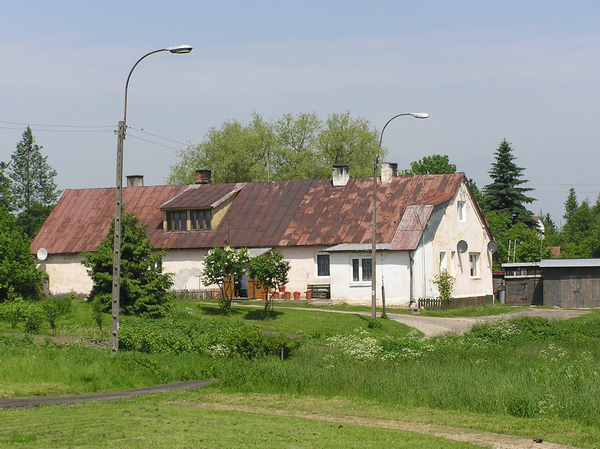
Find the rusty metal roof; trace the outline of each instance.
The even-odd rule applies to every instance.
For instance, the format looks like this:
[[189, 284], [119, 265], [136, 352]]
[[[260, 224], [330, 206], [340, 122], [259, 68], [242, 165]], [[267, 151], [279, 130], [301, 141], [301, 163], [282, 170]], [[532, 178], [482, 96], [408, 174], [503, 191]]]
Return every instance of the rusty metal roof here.
[[[133, 187], [122, 189], [127, 211], [136, 211], [141, 221], [149, 225], [148, 232], [155, 247], [175, 249], [209, 248], [226, 245], [259, 248], [289, 246], [332, 246], [342, 244], [365, 244], [371, 242], [372, 178], [351, 178], [344, 187], [333, 187], [331, 180], [308, 180], [264, 183], [216, 184], [212, 185]], [[396, 177], [384, 185], [378, 180], [377, 242], [389, 244], [395, 249], [407, 249], [415, 247], [420, 235], [414, 224], [415, 212], [424, 223], [433, 206], [441, 204], [454, 198], [462, 182], [469, 183], [463, 173], [453, 174]], [[95, 249], [107, 233], [111, 218], [114, 214], [114, 189], [94, 189], [66, 190], [32, 243], [32, 254], [43, 246], [51, 254], [72, 254]], [[212, 207], [233, 196], [235, 196], [216, 230], [163, 232], [163, 209], [179, 209], [205, 207]]]

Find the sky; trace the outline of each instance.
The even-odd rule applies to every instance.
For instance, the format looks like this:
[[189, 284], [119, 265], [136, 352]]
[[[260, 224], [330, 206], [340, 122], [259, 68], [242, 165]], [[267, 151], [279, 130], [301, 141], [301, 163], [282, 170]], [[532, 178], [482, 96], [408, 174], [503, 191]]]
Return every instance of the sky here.
[[187, 43], [195, 49], [188, 55], [175, 55], [165, 51], [148, 57], [137, 66], [129, 83], [124, 175], [145, 175], [145, 185], [163, 185], [179, 152], [202, 141], [208, 130], [232, 119], [247, 124], [254, 112], [271, 121], [284, 115], [314, 112], [321, 118], [344, 111], [367, 119], [377, 131], [395, 114], [426, 111], [431, 117], [425, 121], [402, 116], [387, 127], [382, 142], [389, 152], [387, 160], [407, 169], [412, 161], [442, 153], [481, 188], [492, 181], [488, 174], [498, 145], [506, 138], [536, 200], [528, 209], [549, 214], [560, 225], [569, 188], [575, 188], [578, 199], [595, 202], [600, 192], [600, 0], [501, 0], [407, 1], [403, 0], [201, 1], [116, 1], [0, 0], [0, 161], [8, 162], [28, 124], [54, 170], [59, 190], [115, 186], [117, 125], [123, 118], [125, 82], [136, 60], [154, 50]]

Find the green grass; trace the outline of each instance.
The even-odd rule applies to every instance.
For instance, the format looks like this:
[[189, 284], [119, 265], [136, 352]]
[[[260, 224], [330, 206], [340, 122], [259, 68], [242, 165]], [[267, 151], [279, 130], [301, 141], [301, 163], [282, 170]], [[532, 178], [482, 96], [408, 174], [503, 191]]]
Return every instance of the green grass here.
[[[224, 317], [219, 312], [218, 304], [202, 303], [197, 306], [179, 305], [190, 310], [190, 315], [197, 318], [214, 319], [230, 322], [242, 322], [248, 324], [255, 325], [261, 329], [266, 331], [313, 336], [323, 336], [352, 333], [356, 328], [366, 328], [371, 320], [369, 316], [354, 314], [342, 314], [284, 308], [275, 307], [274, 318], [263, 319], [263, 311], [261, 303], [256, 307], [239, 306], [233, 305], [230, 315]], [[402, 337], [415, 330], [406, 325], [389, 320], [380, 320], [382, 327], [376, 331], [381, 335], [388, 335]]]
[[249, 412], [208, 407], [193, 401], [197, 393], [176, 393], [131, 399], [125, 401], [41, 407], [33, 410], [1, 410], [0, 445], [24, 445], [28, 447], [119, 447], [136, 448], [159, 447], [179, 448], [190, 447], [242, 447], [271, 448], [275, 447], [304, 448], [324, 447], [333, 448], [373, 448], [390, 447], [410, 449], [428, 449], [434, 447], [442, 447], [452, 449], [482, 447], [436, 437], [399, 430], [378, 427], [375, 432], [372, 426], [351, 424], [332, 417], [332, 421], [311, 419], [291, 416], [274, 416], [267, 411], [255, 410]]
[[[370, 317], [349, 313], [339, 314], [275, 307], [276, 318], [263, 320], [261, 304], [256, 307], [234, 306], [230, 316], [220, 316], [217, 304], [181, 302], [174, 320], [194, 322], [199, 320], [253, 325], [267, 331], [303, 335], [301, 347], [287, 360], [270, 357], [259, 357], [248, 360], [241, 357], [226, 358], [195, 354], [145, 354], [123, 351], [112, 357], [104, 346], [85, 347], [85, 335], [95, 335], [85, 303], [79, 301], [70, 316], [60, 322], [58, 332], [80, 343], [67, 345], [13, 341], [3, 344], [0, 336], [0, 396], [53, 395], [141, 387], [181, 380], [218, 378], [218, 385], [207, 390], [219, 395], [220, 401], [234, 401], [240, 423], [245, 423], [247, 410], [238, 407], [240, 401], [249, 407], [244, 398], [271, 398], [276, 394], [328, 413], [338, 417], [346, 409], [331, 411], [340, 398], [352, 405], [353, 416], [393, 419], [435, 416], [439, 423], [514, 434], [592, 449], [600, 439], [600, 311], [566, 321], [550, 321], [539, 318], [520, 318], [500, 321], [476, 327], [467, 335], [423, 339], [407, 327], [389, 320], [378, 320], [382, 328], [369, 330]], [[25, 434], [16, 424], [12, 433], [0, 434], [0, 442], [22, 441], [28, 444], [50, 445], [36, 433]], [[205, 446], [238, 445], [236, 441], [214, 439], [206, 441]], [[271, 411], [261, 409], [252, 411], [265, 424]], [[143, 446], [143, 441], [134, 431], [125, 441]], [[195, 396], [189, 392], [180, 392], [179, 401], [191, 401]], [[123, 316], [122, 327], [143, 319]], [[80, 445], [109, 444], [100, 439], [100, 443], [81, 440]], [[178, 426], [175, 439], [185, 437]], [[127, 444], [113, 435], [117, 445]], [[151, 440], [148, 444], [161, 445], [160, 440]], [[150, 327], [158, 321], [146, 320]], [[143, 411], [135, 409], [134, 418]], [[261, 440], [256, 440], [255, 445], [261, 448]], [[294, 420], [307, 417], [289, 416]]]

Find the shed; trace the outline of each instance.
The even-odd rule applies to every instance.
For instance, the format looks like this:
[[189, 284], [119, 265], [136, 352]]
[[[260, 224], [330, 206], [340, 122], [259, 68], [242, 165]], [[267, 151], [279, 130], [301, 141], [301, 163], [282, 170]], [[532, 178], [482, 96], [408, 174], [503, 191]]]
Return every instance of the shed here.
[[544, 305], [566, 308], [589, 308], [600, 307], [600, 259], [556, 259], [542, 260], [540, 266], [544, 272], [544, 286], [543, 291]]
[[544, 303], [542, 270], [539, 262], [530, 262], [528, 263], [505, 263], [501, 265], [505, 271], [506, 300], [506, 304], [513, 305], [541, 305]]

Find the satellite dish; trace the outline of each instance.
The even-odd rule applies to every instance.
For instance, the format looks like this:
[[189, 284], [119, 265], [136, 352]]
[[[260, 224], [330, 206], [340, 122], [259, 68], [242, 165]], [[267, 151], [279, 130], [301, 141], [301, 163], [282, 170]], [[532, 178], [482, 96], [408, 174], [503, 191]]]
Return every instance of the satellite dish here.
[[459, 254], [465, 253], [467, 251], [468, 247], [468, 245], [466, 241], [464, 240], [460, 240], [457, 244], [457, 250]]
[[488, 244], [487, 246], [487, 250], [492, 254], [497, 251], [498, 247], [498, 243], [495, 240], [491, 240]]
[[38, 260], [43, 261], [47, 259], [48, 253], [46, 249], [44, 248], [40, 248], [37, 252], [37, 256]]

